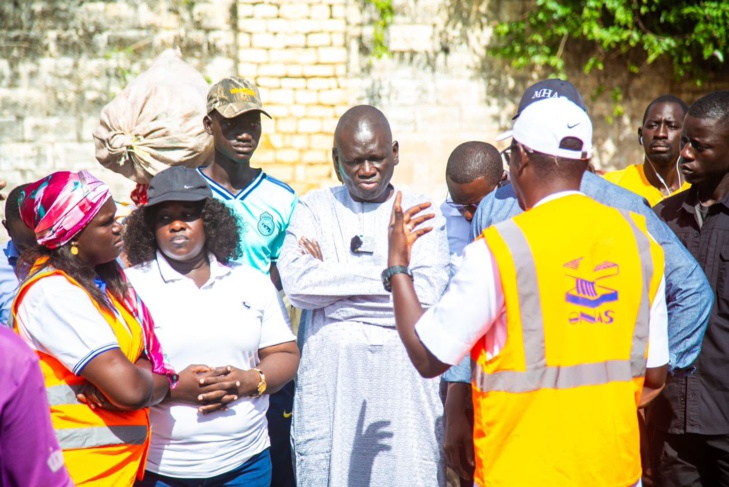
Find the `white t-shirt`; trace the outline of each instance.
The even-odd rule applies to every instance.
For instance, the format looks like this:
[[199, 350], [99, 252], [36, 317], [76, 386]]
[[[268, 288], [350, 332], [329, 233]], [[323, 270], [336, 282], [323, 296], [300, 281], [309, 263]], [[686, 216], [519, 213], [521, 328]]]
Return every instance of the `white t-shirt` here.
[[[296, 340], [278, 293], [268, 277], [255, 269], [237, 264], [223, 265], [210, 255], [211, 278], [199, 289], [191, 279], [176, 272], [158, 251], [156, 260], [127, 269], [127, 276], [148, 308], [155, 322], [155, 330], [162, 346], [172, 365], [178, 372], [192, 364], [204, 364], [212, 367], [230, 365], [247, 371], [260, 363], [258, 349]], [[233, 470], [270, 445], [265, 414], [268, 407], [268, 395], [258, 398], [244, 397], [229, 405], [227, 411], [201, 415], [193, 405], [167, 401], [151, 409], [152, 435], [147, 470], [166, 476], [181, 478], [208, 478]]]
[[74, 374], [79, 375], [84, 367], [94, 358], [104, 352], [119, 347], [116, 336], [110, 326], [96, 308], [84, 290], [70, 283], [64, 276], [54, 275], [39, 279], [27, 291], [18, 308], [17, 321], [20, 334], [32, 349], [51, 355]]
[[[498, 267], [485, 241], [481, 239], [466, 246], [462, 263], [450, 282], [448, 288], [438, 303], [426, 311], [416, 325], [416, 331], [422, 343], [442, 362], [454, 365], [458, 364], [480, 338], [485, 335], [485, 351], [489, 359], [496, 356], [504, 346], [507, 336], [506, 310]], [[647, 368], [657, 367], [667, 364], [669, 360], [668, 348], [667, 315], [665, 296], [665, 277], [662, 278], [650, 311]], [[543, 199], [540, 204], [575, 192], [563, 192]]]

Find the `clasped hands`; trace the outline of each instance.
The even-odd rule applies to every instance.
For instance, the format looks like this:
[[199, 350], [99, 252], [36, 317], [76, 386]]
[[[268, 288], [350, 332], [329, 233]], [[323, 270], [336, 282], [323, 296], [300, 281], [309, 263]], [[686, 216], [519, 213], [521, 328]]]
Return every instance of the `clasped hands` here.
[[254, 370], [243, 370], [232, 366], [212, 367], [204, 365], [195, 364], [187, 367], [180, 373], [180, 377], [177, 387], [170, 391], [170, 399], [190, 404], [197, 405], [199, 413], [206, 414], [220, 410], [227, 410], [227, 404], [235, 401], [240, 397], [250, 396], [257, 393], [257, 387], [260, 380], [259, 374]]
[[[194, 364], [188, 366], [179, 373], [179, 380], [175, 388], [170, 390], [169, 399], [198, 406], [198, 412], [204, 414], [227, 410], [227, 405], [235, 401], [240, 397], [252, 396], [257, 393], [260, 376], [255, 370], [244, 370], [231, 366], [211, 367], [199, 364]], [[118, 410], [94, 385], [89, 383], [84, 388], [77, 396], [79, 401], [88, 405], [93, 409], [100, 408], [110, 410]]]

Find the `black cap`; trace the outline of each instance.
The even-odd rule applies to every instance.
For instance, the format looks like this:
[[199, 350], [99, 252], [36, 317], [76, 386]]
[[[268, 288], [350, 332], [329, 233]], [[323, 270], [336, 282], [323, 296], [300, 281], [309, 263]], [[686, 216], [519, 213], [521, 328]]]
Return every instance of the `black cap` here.
[[212, 192], [205, 179], [201, 176], [197, 170], [180, 166], [174, 166], [160, 172], [151, 179], [147, 193], [148, 199], [147, 206], [152, 206], [161, 203], [171, 201], [201, 201], [213, 197]]
[[585, 111], [587, 110], [582, 97], [574, 85], [567, 81], [555, 78], [555, 79], [542, 80], [532, 85], [526, 89], [520, 101], [517, 114], [512, 119], [516, 119], [527, 106], [534, 102], [548, 98], [566, 97]]

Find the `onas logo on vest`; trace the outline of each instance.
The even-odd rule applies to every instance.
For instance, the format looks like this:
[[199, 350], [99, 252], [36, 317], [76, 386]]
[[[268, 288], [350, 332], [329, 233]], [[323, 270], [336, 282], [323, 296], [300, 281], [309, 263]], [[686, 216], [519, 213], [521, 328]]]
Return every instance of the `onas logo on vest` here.
[[273, 234], [275, 227], [274, 221], [272, 216], [269, 212], [265, 212], [259, 216], [259, 220], [257, 226], [259, 233], [265, 236], [269, 236]]
[[583, 258], [579, 258], [564, 264], [565, 274], [568, 278], [574, 279], [574, 287], [567, 291], [565, 299], [567, 303], [575, 305], [583, 309], [569, 313], [569, 320], [571, 324], [587, 323], [594, 324], [611, 324], [614, 320], [614, 311], [610, 309], [599, 309], [605, 304], [618, 301], [618, 291], [600, 284], [597, 282], [619, 274], [619, 266], [615, 263], [606, 261], [594, 267], [582, 262]]

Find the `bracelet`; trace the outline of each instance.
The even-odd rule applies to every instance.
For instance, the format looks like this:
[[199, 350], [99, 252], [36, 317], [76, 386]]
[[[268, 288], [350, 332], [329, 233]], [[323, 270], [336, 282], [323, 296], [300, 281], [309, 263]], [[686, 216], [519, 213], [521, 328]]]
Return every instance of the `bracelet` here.
[[257, 391], [250, 396], [256, 398], [261, 396], [265, 392], [267, 385], [264, 373], [260, 369], [256, 368], [250, 369], [256, 371], [259, 375], [259, 382], [257, 385]]

